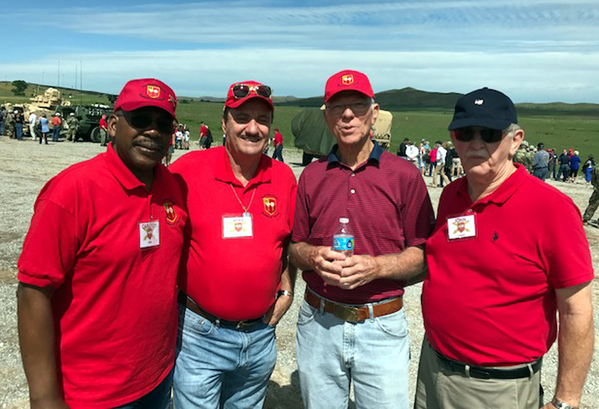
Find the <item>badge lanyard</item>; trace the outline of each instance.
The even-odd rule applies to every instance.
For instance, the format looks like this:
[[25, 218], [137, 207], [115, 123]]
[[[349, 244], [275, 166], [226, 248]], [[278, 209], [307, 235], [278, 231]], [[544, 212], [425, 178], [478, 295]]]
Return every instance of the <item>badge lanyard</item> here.
[[223, 215], [223, 227], [222, 236], [224, 239], [237, 238], [253, 238], [253, 224], [252, 217], [249, 211], [253, 202], [257, 188], [253, 192], [249, 203], [247, 207], [245, 207], [231, 184], [230, 186], [236, 198], [243, 210], [241, 217], [238, 215]]

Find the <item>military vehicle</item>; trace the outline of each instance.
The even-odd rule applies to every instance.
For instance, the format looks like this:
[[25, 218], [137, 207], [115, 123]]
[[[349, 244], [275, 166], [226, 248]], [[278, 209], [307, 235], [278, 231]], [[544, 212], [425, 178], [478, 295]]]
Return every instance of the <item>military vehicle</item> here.
[[[321, 110], [316, 108], [310, 108], [302, 111], [293, 118], [291, 125], [291, 129], [295, 139], [295, 146], [304, 151], [301, 165], [305, 166], [311, 162], [313, 158], [323, 156], [329, 153], [331, 149], [336, 142], [333, 136], [329, 131], [327, 127]], [[372, 138], [384, 149], [388, 150], [391, 140], [391, 131], [393, 115], [389, 111], [379, 110], [379, 115], [373, 127]]]
[[80, 139], [89, 140], [95, 143], [99, 143], [101, 138], [99, 123], [100, 118], [105, 113], [108, 117], [112, 112], [112, 107], [102, 104], [93, 104], [89, 105], [80, 105], [58, 106], [55, 111], [60, 113], [65, 122], [61, 135], [66, 134], [67, 127], [66, 125], [66, 121], [71, 113], [75, 113], [75, 115], [79, 121], [79, 129], [77, 133], [77, 138]]

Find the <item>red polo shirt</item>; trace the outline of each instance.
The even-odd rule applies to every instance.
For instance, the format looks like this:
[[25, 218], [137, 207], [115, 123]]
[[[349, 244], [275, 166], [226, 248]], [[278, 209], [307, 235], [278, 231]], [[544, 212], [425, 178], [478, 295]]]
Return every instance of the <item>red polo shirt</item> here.
[[[183, 229], [187, 216], [183, 210], [181, 192], [172, 175], [160, 164], [156, 169], [155, 178], [150, 191], [127, 169], [110, 144], [107, 151], [90, 160], [69, 167], [45, 184], [35, 203], [34, 213], [18, 264], [20, 282], [40, 287], [52, 286], [55, 290], [51, 301], [55, 323], [57, 366], [59, 373], [59, 384], [64, 390], [65, 401], [71, 407], [102, 408], [119, 406], [138, 399], [152, 390], [162, 381], [172, 368], [177, 331], [176, 276], [183, 239]], [[159, 246], [140, 250], [140, 222], [159, 221]]]
[[276, 132], [274, 138], [274, 147], [276, 147], [283, 144], [283, 137], [281, 133], [280, 132]]
[[[258, 318], [265, 314], [274, 302], [282, 271], [282, 252], [288, 242], [293, 222], [297, 185], [292, 171], [287, 165], [262, 155], [255, 175], [244, 188], [234, 175], [224, 146], [213, 149], [189, 153], [181, 157], [169, 167], [181, 184], [189, 214], [189, 223], [185, 235], [185, 241], [179, 277], [179, 287], [203, 309], [213, 315], [226, 320], [241, 320]], [[253, 237], [223, 238], [223, 217], [240, 216], [243, 212], [240, 200], [252, 215]]]
[[[340, 217], [349, 217], [350, 228], [355, 236], [354, 254], [367, 254], [375, 256], [402, 252], [406, 247], [424, 245], [435, 220], [432, 205], [424, 182], [418, 170], [413, 164], [383, 150], [379, 145], [375, 144], [368, 160], [353, 171], [339, 160], [336, 154], [336, 145], [326, 159], [322, 159], [309, 165], [301, 175], [299, 182], [296, 215], [292, 238], [293, 242], [304, 242], [318, 246], [330, 246]], [[395, 280], [376, 280], [350, 291], [328, 285], [313, 271], [305, 271], [303, 277], [310, 289], [331, 300], [351, 304], [360, 304], [403, 295], [403, 287]]]
[[[570, 198], [547, 184], [529, 175], [521, 165], [515, 165], [519, 168], [493, 193], [473, 204], [468, 194], [466, 178], [460, 178], [445, 188], [441, 195], [436, 228], [426, 247], [429, 273], [424, 283], [422, 301], [424, 322], [427, 336], [433, 348], [449, 358], [471, 364], [487, 366], [513, 365], [532, 361], [544, 355], [556, 339], [556, 299], [554, 290], [589, 282], [594, 278], [588, 243], [583, 229], [579, 210]], [[449, 240], [447, 219], [470, 214], [475, 215], [476, 237]]]

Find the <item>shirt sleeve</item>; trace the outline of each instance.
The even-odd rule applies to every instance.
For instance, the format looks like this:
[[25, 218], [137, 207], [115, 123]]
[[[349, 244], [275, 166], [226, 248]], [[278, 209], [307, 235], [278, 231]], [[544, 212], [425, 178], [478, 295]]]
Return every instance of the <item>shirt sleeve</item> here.
[[51, 286], [55, 288], [60, 287], [74, 266], [79, 242], [76, 231], [76, 221], [72, 214], [59, 205], [47, 199], [37, 201], [30, 228], [25, 239], [22, 252], [18, 262], [18, 281], [40, 287]]
[[[580, 213], [578, 209], [569, 197], [565, 197], [560, 200], [556, 200], [550, 210], [553, 216], [548, 216], [545, 220], [555, 220], [555, 223], [548, 223], [548, 227], [553, 227], [543, 235], [541, 254], [552, 287], [557, 289], [570, 287], [591, 281], [594, 277], [592, 262], [588, 241], [585, 234]], [[568, 228], [566, 229], [554, 230], [557, 225]]]
[[292, 235], [292, 242], [303, 242], [307, 241], [310, 232], [310, 228], [308, 224], [309, 216], [309, 210], [307, 201], [306, 186], [304, 172], [300, 177], [297, 189], [295, 211]]
[[424, 244], [431, 233], [435, 221], [433, 207], [425, 184], [418, 172], [417, 177], [411, 177], [410, 182], [406, 183], [405, 179], [400, 181], [403, 187], [403, 195], [406, 199], [404, 204], [400, 209], [403, 222], [406, 246], [419, 246]]

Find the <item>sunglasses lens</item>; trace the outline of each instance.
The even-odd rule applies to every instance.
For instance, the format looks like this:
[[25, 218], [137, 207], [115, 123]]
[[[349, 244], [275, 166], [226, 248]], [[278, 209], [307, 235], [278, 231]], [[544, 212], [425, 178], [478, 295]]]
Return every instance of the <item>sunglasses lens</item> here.
[[249, 93], [250, 89], [250, 87], [244, 84], [237, 84], [233, 86], [233, 93], [236, 99], [237, 98], [242, 98], [246, 97]]
[[[502, 140], [503, 135], [503, 131], [494, 129], [485, 128], [481, 128], [478, 132], [479, 132], [482, 140], [486, 143], [496, 143]], [[469, 128], [460, 128], [455, 130], [455, 136], [458, 141], [467, 142], [471, 141], [474, 137], [477, 132], [473, 128], [467, 127]]]
[[498, 142], [502, 139], [503, 133], [501, 130], [498, 130], [485, 128], [480, 131], [481, 137], [482, 140], [487, 143], [494, 143]]
[[457, 140], [464, 142], [468, 142], [472, 140], [474, 136], [474, 133], [472, 128], [460, 128], [455, 130], [455, 136]]
[[151, 116], [144, 113], [131, 113], [129, 116], [129, 121], [131, 125], [135, 128], [144, 130], [149, 128], [155, 123], [156, 128], [160, 133], [167, 134], [171, 134], [174, 129], [173, 125], [173, 121], [164, 117], [159, 117], [154, 120]]
[[271, 88], [265, 85], [260, 85], [255, 88], [255, 90], [256, 94], [266, 98], [270, 98], [272, 92]]

